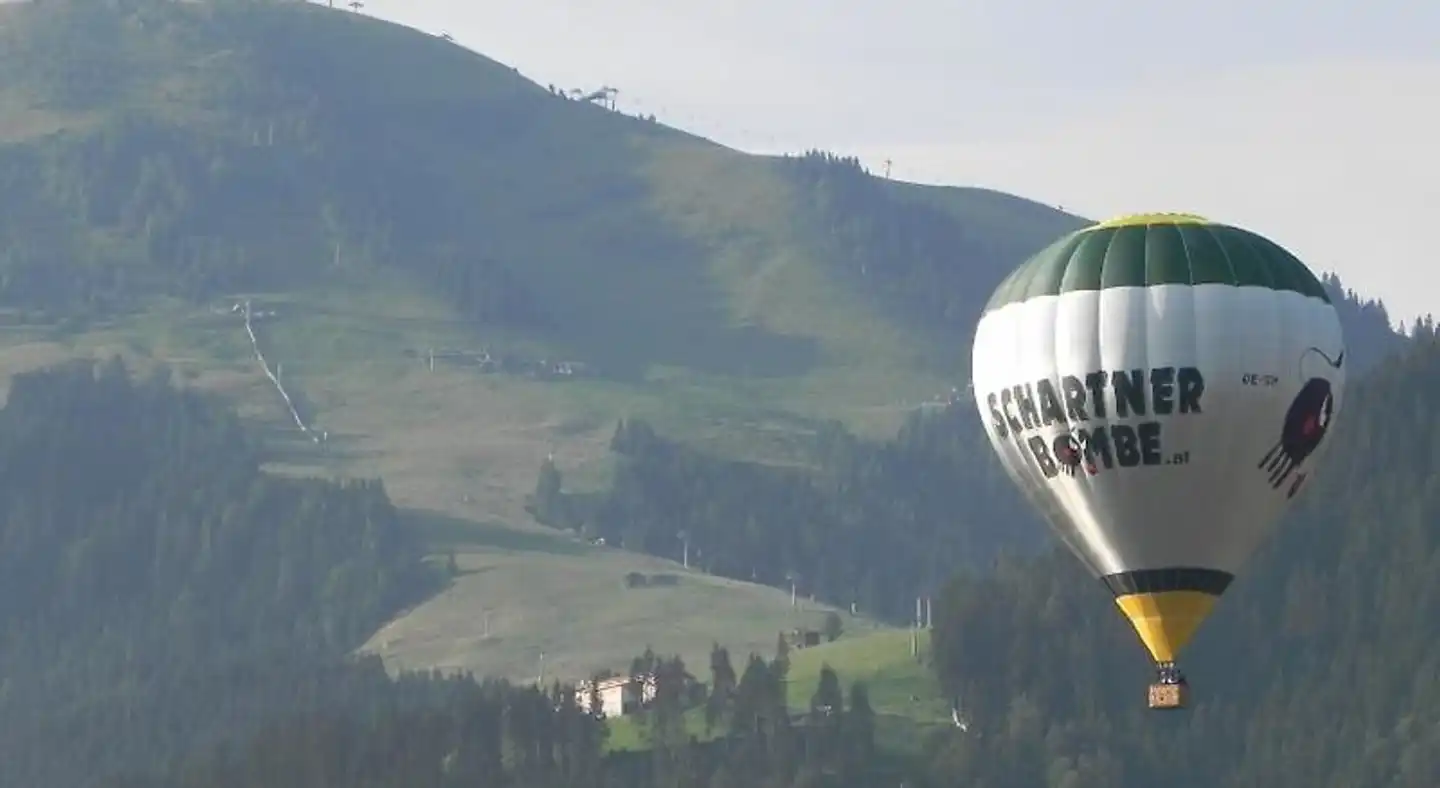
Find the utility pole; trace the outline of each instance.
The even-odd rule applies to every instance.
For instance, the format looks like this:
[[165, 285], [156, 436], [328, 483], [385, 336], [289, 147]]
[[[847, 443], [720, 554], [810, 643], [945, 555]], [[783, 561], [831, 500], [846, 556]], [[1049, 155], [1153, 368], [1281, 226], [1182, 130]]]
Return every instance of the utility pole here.
[[891, 159], [888, 158], [883, 161], [884, 167], [884, 177], [888, 180], [891, 176], [891, 169], [892, 163]]
[[912, 658], [919, 659], [919, 634], [923, 622], [922, 615], [922, 598], [917, 596], [915, 600], [915, 617], [911, 632], [911, 648]]

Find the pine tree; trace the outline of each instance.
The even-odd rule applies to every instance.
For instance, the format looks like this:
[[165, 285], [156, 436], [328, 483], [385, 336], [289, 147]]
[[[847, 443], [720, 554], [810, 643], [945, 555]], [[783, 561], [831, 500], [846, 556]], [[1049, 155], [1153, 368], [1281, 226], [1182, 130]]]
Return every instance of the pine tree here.
[[727, 649], [715, 642], [712, 646], [710, 663], [711, 667], [711, 685], [705, 708], [705, 721], [707, 734], [719, 725], [731, 709], [736, 688], [736, 675]]

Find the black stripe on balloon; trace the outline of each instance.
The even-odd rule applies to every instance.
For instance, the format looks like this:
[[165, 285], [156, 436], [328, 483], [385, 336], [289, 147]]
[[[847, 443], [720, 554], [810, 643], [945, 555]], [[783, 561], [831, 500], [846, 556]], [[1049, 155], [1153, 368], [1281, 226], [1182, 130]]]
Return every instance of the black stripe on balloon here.
[[1221, 596], [1233, 579], [1233, 575], [1219, 570], [1191, 567], [1170, 567], [1123, 572], [1105, 576], [1100, 579], [1116, 597], [1142, 593], [1157, 593], [1171, 591], [1189, 591]]

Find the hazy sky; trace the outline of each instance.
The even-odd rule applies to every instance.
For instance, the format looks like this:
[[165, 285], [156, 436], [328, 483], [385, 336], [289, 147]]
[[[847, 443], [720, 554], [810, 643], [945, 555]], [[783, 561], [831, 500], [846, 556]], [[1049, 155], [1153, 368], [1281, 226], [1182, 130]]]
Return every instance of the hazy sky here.
[[1383, 298], [1398, 320], [1440, 308], [1440, 164], [1440, 4], [1431, 0], [1213, 0], [1190, 4], [1132, 0], [901, 0], [892, 4], [811, 0], [529, 0], [371, 0], [365, 12], [456, 37], [457, 42], [517, 68], [529, 78], [566, 87], [617, 86], [622, 109], [656, 113], [662, 120], [743, 150], [771, 153], [817, 147], [859, 156], [877, 172], [888, 157], [898, 179], [999, 188], [1097, 218], [1138, 211], [1184, 210], [1257, 229], [1291, 249], [1318, 270], [1337, 271], [1350, 287]]

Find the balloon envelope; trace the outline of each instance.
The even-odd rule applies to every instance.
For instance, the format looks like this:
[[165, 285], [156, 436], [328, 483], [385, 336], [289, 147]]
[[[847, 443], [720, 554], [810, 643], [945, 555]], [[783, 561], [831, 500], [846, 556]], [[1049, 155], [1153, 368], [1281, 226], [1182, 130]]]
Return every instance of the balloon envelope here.
[[1008, 473], [1049, 521], [1057, 534], [1109, 589], [1157, 663], [1171, 663], [1294, 496], [1310, 482], [1343, 396], [1345, 372], [1341, 325], [1322, 285], [1305, 265], [1276, 244], [1251, 232], [1188, 215], [1150, 214], [1102, 222], [1063, 237], [1022, 264], [996, 289], [978, 325], [973, 353], [973, 384], [984, 428]]

